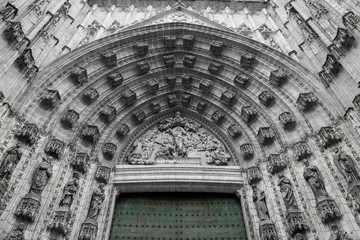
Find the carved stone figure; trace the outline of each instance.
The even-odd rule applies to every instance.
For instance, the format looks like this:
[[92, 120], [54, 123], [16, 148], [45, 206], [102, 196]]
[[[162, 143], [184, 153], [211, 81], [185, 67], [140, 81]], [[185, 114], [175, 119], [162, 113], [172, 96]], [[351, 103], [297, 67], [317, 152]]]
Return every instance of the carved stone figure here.
[[332, 224], [330, 227], [332, 232], [329, 238], [329, 240], [352, 240], [349, 235], [345, 232], [341, 231], [336, 224]]
[[49, 159], [43, 158], [43, 161], [35, 171], [33, 175], [31, 188], [30, 189], [30, 193], [34, 193], [35, 194], [40, 195], [43, 190], [48, 182], [52, 174], [52, 167], [51, 163]]
[[101, 209], [101, 206], [105, 198], [104, 188], [103, 190], [103, 188], [105, 184], [100, 184], [98, 188], [95, 189], [92, 195], [92, 196], [89, 209], [87, 218], [96, 220], [98, 216]]
[[306, 163], [306, 167], [304, 171], [303, 176], [310, 186], [316, 198], [318, 198], [322, 196], [328, 196], [328, 194], [325, 188], [325, 185], [323, 181], [323, 178], [319, 170], [316, 166], [310, 165], [309, 166], [308, 162], [304, 162]]
[[356, 169], [353, 161], [349, 155], [347, 155], [343, 152], [339, 152], [335, 158], [334, 160], [335, 164], [338, 168], [341, 173], [349, 184], [354, 183], [360, 181], [360, 177]]
[[266, 203], [266, 199], [265, 192], [263, 191], [259, 193], [257, 187], [255, 186], [253, 186], [253, 201], [256, 207], [259, 219], [261, 220], [259, 221], [268, 220], [269, 220], [269, 214], [268, 209]]
[[76, 171], [75, 173], [74, 171], [72, 179], [66, 184], [63, 190], [63, 193], [62, 198], [59, 205], [61, 206], [65, 206], [69, 208], [71, 207], [74, 197], [76, 194], [78, 190], [79, 180], [79, 175]]
[[280, 188], [281, 193], [286, 207], [287, 209], [294, 208], [298, 208], [292, 185], [289, 179], [283, 175], [279, 175], [279, 178], [278, 185]]
[[21, 158], [22, 154], [19, 149], [21, 146], [22, 145], [18, 144], [17, 145], [13, 147], [6, 151], [6, 154], [0, 166], [0, 179], [3, 179], [10, 180], [11, 175], [14, 169]]
[[24, 239], [24, 234], [25, 224], [22, 223], [20, 224], [13, 230], [10, 233], [7, 238], [3, 239], [6, 240], [24, 240], [25, 238]]

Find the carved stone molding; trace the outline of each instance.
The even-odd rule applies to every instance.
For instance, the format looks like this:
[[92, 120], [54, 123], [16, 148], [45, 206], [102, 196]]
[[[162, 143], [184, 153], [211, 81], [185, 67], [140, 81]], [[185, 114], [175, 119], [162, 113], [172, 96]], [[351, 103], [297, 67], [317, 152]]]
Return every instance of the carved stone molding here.
[[19, 68], [22, 69], [26, 68], [29, 69], [33, 68], [36, 65], [35, 60], [33, 56], [32, 51], [31, 49], [25, 49], [21, 54], [16, 60], [16, 62]]
[[66, 111], [61, 118], [61, 121], [63, 125], [69, 128], [73, 128], [73, 127], [79, 119], [79, 115], [76, 111], [69, 109], [71, 110]]
[[331, 82], [333, 81], [330, 75], [331, 74], [326, 73], [324, 70], [320, 72], [319, 75], [321, 79], [321, 80], [325, 87], [329, 87]]
[[210, 43], [210, 53], [211, 51], [214, 55], [219, 56], [220, 56], [222, 51], [225, 47], [225, 45], [222, 41], [218, 41], [214, 40]]
[[208, 67], [208, 71], [213, 74], [219, 74], [223, 68], [225, 66], [222, 63], [218, 62], [214, 62], [216, 61], [212, 62], [211, 62]]
[[3, 9], [1, 9], [0, 13], [3, 17], [2, 18], [3, 21], [7, 21], [11, 19], [13, 19], [17, 16], [18, 10], [14, 5], [8, 2]]
[[177, 103], [177, 98], [175, 94], [168, 94], [167, 96], [167, 100], [169, 107], [174, 107]]
[[26, 196], [21, 199], [19, 204], [14, 214], [19, 218], [25, 221], [34, 222], [35, 219], [37, 214], [38, 213], [40, 208], [41, 202], [40, 196], [32, 193], [28, 193]]
[[113, 159], [114, 156], [117, 149], [117, 146], [113, 143], [105, 143], [102, 148], [103, 156], [104, 154], [105, 158], [110, 160]]
[[21, 141], [27, 143], [27, 144], [32, 145], [36, 142], [39, 130], [35, 123], [24, 123], [20, 129], [15, 133], [15, 136]]
[[258, 131], [258, 135], [257, 135], [259, 140], [261, 144], [265, 146], [265, 145], [269, 145], [273, 143], [275, 138], [275, 135], [273, 131], [270, 127], [260, 127]]
[[143, 110], [139, 109], [137, 111], [136, 109], [132, 115], [132, 117], [137, 124], [139, 124], [145, 120], [146, 116], [145, 112]]
[[42, 96], [40, 100], [43, 105], [50, 108], [54, 108], [59, 104], [61, 100], [59, 92], [56, 90], [52, 90], [46, 89]]
[[176, 36], [170, 35], [166, 35], [168, 36], [164, 36], [164, 45], [166, 49], [171, 50], [175, 48], [176, 40]]
[[196, 110], [197, 108], [197, 111], [201, 112], [205, 111], [206, 107], [207, 107], [207, 103], [205, 102], [199, 102], [197, 105]]
[[275, 98], [274, 96], [267, 91], [263, 91], [258, 97], [259, 101], [264, 105], [268, 107], [269, 106], [274, 102]]
[[270, 220], [260, 221], [260, 230], [259, 228], [260, 234], [260, 239], [263, 240], [274, 240], [278, 239], [277, 230], [276, 232], [275, 224]]
[[196, 58], [194, 55], [189, 54], [185, 54], [183, 61], [183, 65], [190, 68], [193, 68], [195, 64]]
[[191, 95], [189, 94], [182, 94], [180, 98], [180, 102], [184, 107], [188, 107], [190, 105], [191, 99]]
[[287, 211], [286, 216], [288, 230], [291, 236], [292, 235], [293, 236], [297, 234], [297, 233], [301, 233], [306, 231], [309, 230], [309, 227], [305, 218], [304, 215], [300, 209], [292, 208]]
[[107, 51], [102, 53], [102, 58], [104, 62], [109, 68], [114, 67], [117, 65], [117, 57], [115, 52], [111, 51]]
[[129, 106], [135, 103], [137, 99], [137, 94], [133, 91], [129, 89], [125, 90], [122, 94], [122, 98], [125, 102], [127, 106]]
[[137, 64], [137, 67], [140, 73], [140, 74], [144, 74], [150, 71], [150, 66], [148, 62], [144, 60], [143, 61], [139, 61]]
[[328, 147], [333, 145], [342, 140], [341, 134], [336, 131], [333, 127], [327, 126], [329, 127], [322, 127], [319, 131], [318, 133], [320, 145], [323, 147]]
[[182, 75], [182, 84], [185, 88], [189, 88], [191, 85], [192, 80], [192, 76], [189, 74], [186, 73]]
[[174, 54], [169, 54], [167, 55], [163, 55], [163, 61], [166, 68], [171, 67], [173, 67], [175, 64], [175, 59]]
[[48, 228], [52, 231], [60, 234], [64, 236], [68, 233], [69, 229], [69, 224], [71, 217], [71, 215], [69, 211], [64, 211], [58, 210], [60, 211], [55, 211], [51, 222], [48, 226]]
[[153, 101], [150, 103], [150, 107], [153, 113], [155, 114], [160, 112], [161, 108], [161, 106], [159, 102], [157, 101]]
[[74, 81], [79, 84], [83, 84], [87, 82], [88, 80], [87, 71], [86, 69], [79, 66], [77, 66], [72, 70], [71, 75]]
[[245, 143], [245, 144], [240, 145], [240, 149], [242, 156], [245, 160], [248, 160], [252, 158], [254, 154], [254, 150], [253, 145], [249, 143]]
[[249, 184], [254, 184], [262, 180], [262, 175], [260, 171], [260, 168], [255, 166], [254, 166], [247, 168], [247, 177]]
[[268, 164], [268, 168], [269, 172], [273, 174], [278, 173], [284, 169], [286, 168], [287, 164], [287, 160], [283, 155], [279, 154], [270, 154], [267, 159]]
[[342, 18], [342, 21], [344, 25], [350, 29], [352, 29], [356, 28], [358, 24], [360, 21], [360, 20], [359, 16], [355, 15], [352, 11], [347, 12]]
[[341, 218], [342, 216], [341, 212], [336, 203], [334, 200], [328, 197], [323, 197], [319, 199], [318, 198], [316, 207], [321, 220], [323, 223], [327, 223]]
[[269, 81], [271, 85], [276, 86], [280, 86], [287, 80], [288, 76], [283, 71], [279, 69], [279, 70], [272, 71], [270, 75]]
[[244, 106], [246, 107], [242, 107], [241, 114], [241, 116], [244, 121], [244, 122], [249, 123], [255, 120], [257, 116], [257, 109], [254, 108], [256, 107], [250, 106]]
[[191, 35], [187, 34], [183, 36], [183, 48], [187, 50], [191, 50], [193, 47], [195, 39], [194, 35]]
[[295, 157], [295, 160], [300, 161], [309, 157], [312, 153], [310, 148], [306, 142], [300, 141], [293, 145], [293, 153]]
[[235, 85], [237, 85], [243, 88], [245, 88], [248, 84], [250, 81], [248, 76], [244, 74], [237, 74], [234, 79], [234, 80]]
[[222, 93], [221, 98], [222, 101], [227, 105], [231, 105], [234, 101], [236, 96], [235, 92], [234, 92], [230, 90], [226, 90], [226, 91]]
[[44, 150], [46, 154], [47, 154], [57, 159], [60, 159], [63, 153], [65, 146], [64, 142], [58, 139], [50, 139], [46, 145]]
[[105, 166], [98, 166], [95, 176], [95, 178], [98, 182], [106, 184], [109, 182], [110, 178], [110, 168], [109, 168]]
[[136, 42], [135, 46], [137, 53], [139, 57], [145, 57], [148, 53], [149, 48], [149, 44], [145, 42]]
[[223, 112], [220, 110], [216, 110], [216, 112], [215, 110], [211, 116], [211, 118], [215, 123], [219, 124], [225, 119], [225, 115], [224, 112]]
[[241, 55], [240, 62], [241, 67], [246, 69], [251, 67], [253, 64], [255, 60], [255, 55], [250, 53], [245, 53], [247, 54]]
[[240, 128], [237, 124], [233, 124], [229, 126], [227, 130], [229, 134], [232, 138], [236, 138], [240, 136], [241, 136], [241, 132]]
[[21, 24], [20, 22], [7, 22], [7, 27], [4, 32], [5, 38], [7, 41], [12, 42], [15, 40], [17, 43], [18, 44], [14, 47], [21, 52], [25, 50], [26, 47], [30, 45], [30, 40], [26, 38], [26, 37], [22, 29]]
[[166, 81], [167, 83], [170, 87], [174, 87], [176, 83], [176, 76], [172, 74], [171, 75], [167, 75], [166, 77]]
[[100, 116], [104, 121], [108, 123], [112, 122], [115, 118], [117, 113], [116, 108], [112, 106], [103, 106], [105, 107], [101, 108], [100, 112]]
[[94, 144], [97, 142], [100, 137], [100, 132], [98, 127], [93, 125], [85, 125], [82, 130], [81, 135], [83, 140], [89, 143]]
[[200, 82], [199, 89], [204, 93], [208, 93], [210, 90], [212, 86], [212, 81], [208, 79], [203, 78]]
[[90, 159], [87, 153], [82, 153], [78, 152], [80, 153], [76, 153], [74, 157], [71, 159], [70, 164], [73, 168], [75, 170], [84, 173], [86, 173], [90, 164]]
[[117, 134], [118, 138], [122, 139], [124, 137], [128, 134], [130, 130], [129, 126], [125, 124], [121, 124], [117, 131], [116, 132], [116, 136]]
[[315, 95], [314, 93], [310, 92], [306, 93], [300, 93], [298, 97], [296, 102], [301, 110], [303, 111], [307, 111], [313, 108], [318, 101], [318, 99]]
[[124, 79], [122, 75], [119, 71], [115, 71], [117, 72], [114, 72], [108, 75], [108, 80], [110, 83], [112, 87], [116, 87], [121, 85], [122, 84]]
[[283, 113], [279, 115], [279, 120], [281, 123], [284, 129], [288, 129], [294, 127], [295, 123], [295, 119], [293, 115], [291, 113], [287, 112], [283, 112]]
[[322, 68], [325, 72], [329, 74], [333, 72], [338, 72], [340, 67], [340, 63], [337, 60], [335, 56], [328, 54], [325, 62]]
[[159, 82], [154, 78], [150, 79], [148, 79], [147, 82], [147, 84], [149, 92], [154, 93], [156, 93], [159, 89]]
[[99, 98], [99, 94], [97, 90], [92, 88], [90, 89], [85, 92], [84, 91], [83, 97], [85, 101], [89, 104], [93, 103], [94, 102]]

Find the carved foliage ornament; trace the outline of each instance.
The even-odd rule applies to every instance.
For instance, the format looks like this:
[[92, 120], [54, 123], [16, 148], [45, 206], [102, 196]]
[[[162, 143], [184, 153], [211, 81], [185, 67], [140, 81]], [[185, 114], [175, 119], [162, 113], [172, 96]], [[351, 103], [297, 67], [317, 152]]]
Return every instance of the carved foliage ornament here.
[[31, 145], [35, 143], [37, 139], [37, 136], [39, 131], [35, 123], [24, 123], [22, 127], [15, 133], [16, 137], [21, 141]]
[[18, 12], [18, 9], [12, 4], [8, 2], [5, 7], [0, 10], [0, 13], [3, 17], [3, 21], [7, 21], [16, 17]]
[[65, 145], [64, 142], [58, 139], [51, 139], [47, 144], [45, 147], [44, 151], [49, 155], [55, 158], [60, 159], [64, 150]]

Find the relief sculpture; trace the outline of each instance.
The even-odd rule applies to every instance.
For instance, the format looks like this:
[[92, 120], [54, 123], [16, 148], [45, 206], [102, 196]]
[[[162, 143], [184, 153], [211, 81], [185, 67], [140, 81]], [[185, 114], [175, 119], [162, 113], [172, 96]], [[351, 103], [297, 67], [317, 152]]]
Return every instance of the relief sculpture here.
[[230, 156], [222, 143], [218, 139], [203, 128], [200, 124], [185, 118], [178, 111], [174, 117], [163, 120], [159, 122], [157, 128], [151, 129], [133, 143], [131, 152], [127, 156], [127, 160], [129, 164], [138, 164], [145, 165], [154, 164], [159, 160], [173, 162], [185, 158], [202, 158], [207, 164], [222, 165], [227, 165], [230, 158]]

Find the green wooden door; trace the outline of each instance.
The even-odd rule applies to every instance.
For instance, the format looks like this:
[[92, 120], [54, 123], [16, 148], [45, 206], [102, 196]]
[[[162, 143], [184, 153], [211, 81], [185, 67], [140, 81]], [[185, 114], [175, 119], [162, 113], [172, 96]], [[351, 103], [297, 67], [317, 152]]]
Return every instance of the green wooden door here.
[[245, 229], [243, 221], [240, 203], [238, 199], [235, 195], [223, 194], [168, 193], [146, 193], [142, 194], [122, 194], [116, 203], [110, 238], [112, 240], [120, 239], [163, 240], [219, 240], [223, 239], [242, 240], [246, 239]]

